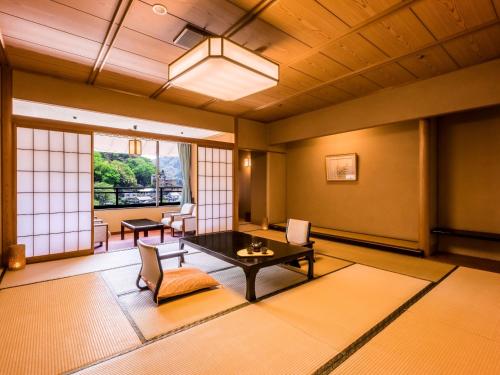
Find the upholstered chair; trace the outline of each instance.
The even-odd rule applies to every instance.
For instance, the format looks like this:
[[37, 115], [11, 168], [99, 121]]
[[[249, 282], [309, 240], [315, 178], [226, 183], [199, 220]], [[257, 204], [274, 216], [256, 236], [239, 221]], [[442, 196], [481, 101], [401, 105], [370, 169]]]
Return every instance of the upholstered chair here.
[[[111, 234], [109, 230], [108, 224], [103, 221], [102, 219], [94, 218], [94, 248], [102, 247], [105, 242], [105, 250], [108, 251], [109, 238]], [[97, 246], [95, 245], [98, 244]]]
[[173, 238], [176, 232], [181, 232], [181, 236], [184, 237], [186, 233], [190, 233], [191, 232], [196, 233], [197, 228], [196, 211], [196, 207], [194, 207], [191, 215], [177, 215], [173, 216], [173, 220], [171, 224], [171, 234]]
[[191, 203], [186, 203], [181, 206], [181, 207], [180, 211], [172, 212], [166, 212], [162, 214], [162, 218], [161, 222], [163, 223], [166, 228], [170, 228], [172, 223], [174, 220], [174, 216], [184, 215], [185, 216], [191, 216], [193, 211], [195, 207], [195, 204]]
[[[158, 304], [162, 300], [186, 294], [200, 290], [216, 287], [220, 284], [205, 272], [193, 267], [182, 267], [182, 257], [188, 251], [184, 250], [170, 252], [160, 256], [157, 247], [148, 245], [139, 240], [138, 245], [142, 263], [136, 282], [136, 286], [141, 290], [150, 290], [153, 294], [153, 301]], [[179, 258], [178, 268], [173, 269], [163, 270], [161, 262], [162, 259]], [[142, 287], [141, 282], [146, 285]]]

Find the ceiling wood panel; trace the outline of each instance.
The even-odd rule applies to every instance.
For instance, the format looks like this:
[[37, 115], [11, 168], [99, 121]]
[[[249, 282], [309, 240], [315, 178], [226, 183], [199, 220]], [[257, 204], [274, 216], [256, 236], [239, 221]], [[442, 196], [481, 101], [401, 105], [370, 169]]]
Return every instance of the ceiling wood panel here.
[[90, 39], [96, 41], [101, 42], [104, 38], [109, 22], [99, 18], [66, 6], [49, 0], [39, 0], [35, 1], [23, 0], [2, 0], [1, 5], [1, 12], [8, 14], [56, 29], [62, 31]]
[[151, 6], [141, 1], [135, 0], [132, 5], [124, 21], [123, 25], [128, 28], [161, 40], [168, 43], [172, 43], [174, 38], [178, 35], [186, 24], [186, 22], [169, 14], [162, 16], [155, 15], [152, 11]]
[[280, 74], [280, 83], [285, 86], [297, 91], [301, 91], [306, 90], [322, 82], [297, 70], [290, 68], [282, 68]]
[[312, 56], [292, 65], [291, 67], [322, 81], [326, 81], [342, 75], [348, 73], [349, 69], [341, 65], [330, 58], [320, 53], [319, 53]]
[[397, 86], [403, 84], [408, 83], [417, 79], [412, 74], [405, 69], [400, 66], [396, 63], [391, 63], [365, 73], [362, 75], [383, 87]]
[[459, 67], [450, 57], [442, 47], [436, 46], [418, 54], [406, 57], [398, 61], [398, 63], [419, 78], [428, 78], [449, 72], [459, 68]]
[[247, 111], [253, 107], [240, 101], [235, 102], [220, 101], [218, 100], [208, 105], [203, 107], [205, 109], [213, 112], [224, 113], [232, 115], [238, 115], [243, 113]]
[[[263, 91], [261, 93], [253, 94], [254, 95], [262, 94], [275, 99], [280, 99], [288, 97], [298, 92], [294, 89], [284, 85], [281, 81], [277, 86], [271, 88]], [[247, 98], [251, 97], [249, 96], [250, 97], [245, 97]]]
[[130, 73], [129, 71], [107, 64], [103, 71], [98, 75], [95, 85], [100, 87], [109, 88], [120, 91], [127, 92], [138, 95], [147, 96], [157, 88], [161, 84], [161, 80], [152, 81], [156, 78], [145, 79], [137, 78], [132, 76], [135, 72]]
[[186, 52], [184, 49], [130, 29], [123, 27], [119, 32], [115, 40], [114, 46], [119, 49], [134, 53], [163, 63], [168, 64]]
[[168, 78], [168, 68], [167, 64], [153, 60], [122, 50], [113, 47], [109, 55], [105, 66], [109, 64], [126, 69], [132, 76], [140, 78], [155, 77], [162, 81], [166, 81]]
[[346, 31], [348, 27], [334, 15], [315, 1], [311, 0], [288, 0], [286, 1], [277, 1], [263, 11], [259, 18], [264, 20], [295, 38], [311, 46], [315, 46], [319, 44], [324, 43]]
[[170, 87], [157, 97], [160, 100], [170, 102], [176, 104], [185, 105], [187, 106], [198, 107], [212, 100], [212, 98], [204, 95], [189, 91], [174, 87]]
[[448, 1], [427, 0], [420, 1], [411, 7], [418, 17], [437, 38], [441, 39], [448, 36], [495, 19], [496, 15], [491, 0], [460, 0]]
[[81, 11], [109, 21], [111, 21], [113, 14], [115, 10], [118, 5], [118, 0], [55, 0], [53, 1]]
[[455, 60], [463, 67], [483, 62], [500, 56], [500, 25], [496, 25], [466, 36], [444, 43], [444, 47]]
[[400, 11], [395, 14], [388, 17], [381, 21], [369, 26], [361, 32], [362, 35], [391, 57], [399, 56], [417, 49], [435, 40], [417, 18], [410, 10], [405, 9]]
[[76, 56], [61, 52], [58, 52], [58, 57], [53, 56], [50, 50], [38, 50], [41, 52], [36, 52], [30, 48], [30, 44], [21, 40], [19, 44], [16, 44], [20, 41], [15, 41], [8, 37], [4, 37], [7, 44], [6, 51], [11, 64], [17, 68], [22, 70], [44, 74], [59, 78], [67, 79], [79, 82], [85, 82], [91, 69], [92, 60]]
[[352, 34], [334, 43], [322, 50], [322, 53], [332, 58], [353, 70], [357, 70], [384, 60], [388, 56], [379, 49], [358, 34]]
[[68, 33], [59, 31], [55, 29], [29, 21], [24, 20], [4, 13], [0, 13], [0, 27], [3, 35], [31, 43], [34, 49], [46, 47], [72, 54], [80, 55], [92, 59], [96, 58], [100, 47], [100, 43]]
[[250, 49], [258, 51], [264, 56], [281, 63], [286, 63], [296, 56], [307, 52], [311, 49], [305, 44], [295, 39], [291, 38], [283, 32], [263, 21], [259, 19], [255, 19], [232, 36], [231, 40]]
[[[183, 0], [181, 1], [170, 1], [165, 3], [169, 13], [185, 20], [192, 24], [205, 29], [217, 35], [221, 35], [234, 24], [241, 17], [246, 13], [237, 6], [225, 0]], [[145, 1], [151, 5], [156, 3], [155, 1]]]
[[328, 102], [331, 104], [333, 104], [348, 100], [353, 98], [353, 96], [345, 91], [333, 86], [327, 85], [309, 92], [308, 94], [310, 95]]
[[317, 0], [321, 4], [350, 26], [354, 26], [380, 13], [394, 5], [401, 2], [401, 0], [362, 0], [358, 1], [344, 0]]
[[377, 84], [362, 76], [359, 75], [337, 81], [332, 85], [356, 97], [358, 97], [366, 95], [382, 88], [382, 86]]

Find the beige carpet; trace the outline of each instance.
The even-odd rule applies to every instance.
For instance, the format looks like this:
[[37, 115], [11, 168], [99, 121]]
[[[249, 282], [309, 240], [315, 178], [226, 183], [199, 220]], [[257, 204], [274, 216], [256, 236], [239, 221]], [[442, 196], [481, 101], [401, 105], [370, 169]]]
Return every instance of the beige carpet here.
[[80, 276], [15, 288], [0, 291], [0, 320], [2, 324], [0, 330], [0, 374], [53, 374], [65, 372], [136, 346], [141, 342], [100, 276], [96, 274], [89, 274]]
[[[370, 266], [430, 281], [438, 281], [455, 267], [452, 265], [446, 264], [416, 257], [372, 249], [360, 246], [350, 245], [338, 242], [329, 241], [318, 239], [314, 239], [315, 243], [314, 248], [316, 252], [353, 262]], [[271, 230], [266, 231], [260, 230], [252, 232], [253, 235], [280, 241], [285, 242], [285, 233]]]
[[[351, 265], [352, 263], [340, 259], [327, 256], [317, 253], [319, 254], [315, 254], [314, 271], [315, 277], [319, 277], [338, 270], [347, 266]], [[286, 268], [307, 275], [308, 271], [308, 260], [300, 260], [300, 268], [295, 267], [286, 265], [282, 266]]]
[[361, 374], [365, 373], [385, 375], [390, 374], [500, 374], [500, 275], [471, 269], [459, 268], [394, 322], [375, 337], [332, 373], [337, 374]]
[[267, 312], [320, 340], [330, 345], [337, 351], [341, 351], [394, 311], [422, 289], [428, 285], [427, 281], [393, 273], [361, 265], [353, 265], [259, 302], [258, 305]]
[[246, 303], [244, 298], [227, 288], [219, 287], [215, 289], [202, 291], [165, 302], [158, 306], [153, 302], [152, 293], [148, 291], [134, 293], [126, 295], [120, 297], [120, 300], [128, 311], [135, 323], [146, 339], [149, 339], [204, 319], [233, 307]]
[[[259, 298], [268, 294], [285, 288], [302, 282], [307, 280], [307, 277], [299, 273], [288, 270], [279, 266], [273, 266], [261, 269], [258, 273], [256, 279], [256, 296]], [[243, 270], [237, 266], [228, 270], [216, 272], [211, 275], [226, 287], [234, 291], [243, 297], [245, 297], [246, 291], [246, 279]]]
[[216, 375], [235, 374], [244, 375], [248, 374], [297, 375], [310, 374], [337, 353], [323, 343], [252, 305], [243, 308], [183, 332], [164, 339], [86, 370], [84, 374], [171, 374], [182, 375], [191, 374]]

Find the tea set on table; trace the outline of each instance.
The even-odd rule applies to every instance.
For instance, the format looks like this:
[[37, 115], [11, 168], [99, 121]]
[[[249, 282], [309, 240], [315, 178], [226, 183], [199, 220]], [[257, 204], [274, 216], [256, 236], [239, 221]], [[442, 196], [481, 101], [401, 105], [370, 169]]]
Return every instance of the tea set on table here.
[[253, 238], [251, 244], [244, 249], [238, 251], [237, 254], [238, 256], [247, 257], [270, 256], [274, 256], [274, 252], [263, 245], [262, 241], [259, 241]]

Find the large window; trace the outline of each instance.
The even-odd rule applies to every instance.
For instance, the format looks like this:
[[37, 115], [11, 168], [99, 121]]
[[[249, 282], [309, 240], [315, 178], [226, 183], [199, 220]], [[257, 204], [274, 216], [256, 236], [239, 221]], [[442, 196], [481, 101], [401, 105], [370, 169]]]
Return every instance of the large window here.
[[175, 205], [180, 203], [182, 191], [182, 178], [177, 147], [176, 143], [151, 140], [141, 140], [143, 153], [139, 156], [128, 155], [128, 138], [103, 135], [95, 135], [94, 148], [94, 208], [105, 208], [134, 207], [165, 205]]

